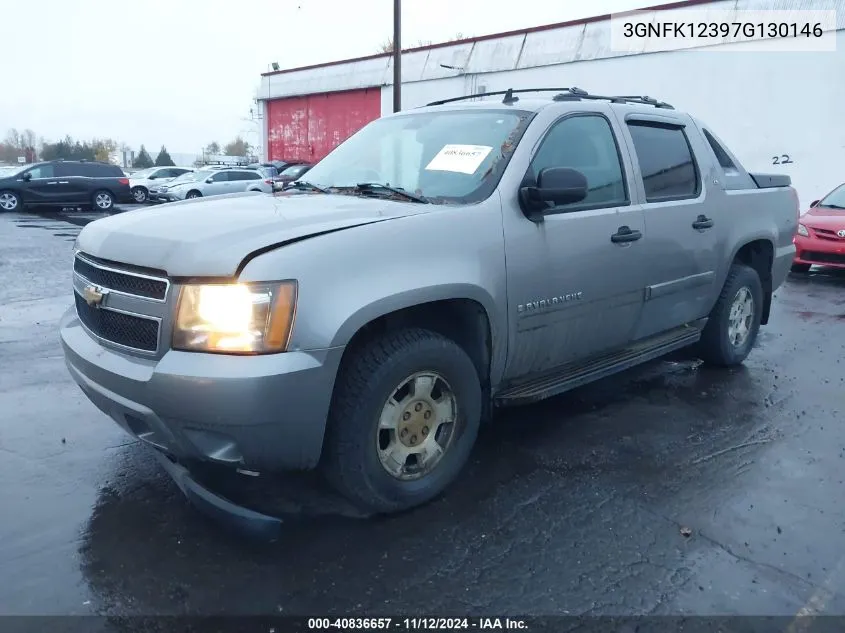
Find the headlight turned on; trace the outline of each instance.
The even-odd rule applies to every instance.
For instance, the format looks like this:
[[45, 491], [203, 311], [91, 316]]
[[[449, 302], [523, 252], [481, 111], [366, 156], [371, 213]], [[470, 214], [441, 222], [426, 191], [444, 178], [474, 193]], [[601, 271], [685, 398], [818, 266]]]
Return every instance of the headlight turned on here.
[[296, 308], [297, 284], [294, 280], [270, 283], [189, 284], [182, 287], [173, 335], [172, 347], [176, 350], [236, 354], [266, 354], [286, 351], [292, 329]]
[[809, 237], [809, 233], [807, 229], [804, 225], [799, 223], [798, 226], [798, 234], [802, 236]]

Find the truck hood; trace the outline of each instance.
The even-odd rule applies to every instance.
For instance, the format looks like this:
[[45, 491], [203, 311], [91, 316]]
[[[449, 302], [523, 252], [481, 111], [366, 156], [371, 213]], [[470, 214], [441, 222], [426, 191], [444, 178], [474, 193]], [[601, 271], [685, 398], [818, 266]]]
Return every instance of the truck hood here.
[[104, 259], [162, 271], [173, 277], [230, 277], [235, 275], [242, 261], [254, 252], [315, 235], [431, 211], [430, 205], [335, 194], [309, 194], [276, 197], [254, 192], [216, 196], [213, 200], [197, 199], [168, 204], [154, 209], [138, 209], [94, 221], [85, 226], [78, 236], [76, 248], [90, 255]]
[[811, 227], [839, 230], [845, 228], [845, 209], [818, 206], [810, 209], [801, 217], [800, 222]]

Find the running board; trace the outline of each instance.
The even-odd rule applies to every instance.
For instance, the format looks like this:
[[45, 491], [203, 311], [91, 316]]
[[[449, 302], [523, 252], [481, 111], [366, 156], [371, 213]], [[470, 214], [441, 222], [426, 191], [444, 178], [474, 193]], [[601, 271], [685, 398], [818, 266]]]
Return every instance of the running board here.
[[594, 381], [625, 370], [698, 342], [701, 336], [702, 330], [694, 325], [688, 325], [657, 336], [652, 337], [626, 348], [585, 362], [573, 363], [541, 376], [508, 388], [496, 395], [494, 399], [496, 406], [503, 407], [527, 404], [545, 399]]

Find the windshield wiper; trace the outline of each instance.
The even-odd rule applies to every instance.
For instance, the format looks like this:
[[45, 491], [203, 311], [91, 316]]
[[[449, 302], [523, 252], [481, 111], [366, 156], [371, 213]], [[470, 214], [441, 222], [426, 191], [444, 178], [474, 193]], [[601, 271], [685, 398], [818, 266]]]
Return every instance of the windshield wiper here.
[[283, 188], [283, 191], [289, 189], [306, 190], [310, 190], [319, 192], [324, 194], [329, 193], [328, 190], [309, 182], [300, 180], [288, 182]]
[[371, 191], [375, 189], [382, 189], [404, 197], [412, 201], [420, 203], [429, 204], [430, 200], [423, 196], [409, 192], [399, 187], [393, 187], [387, 184], [372, 182], [368, 182], [364, 183], [358, 183], [355, 188], [361, 191]]
[[831, 208], [841, 209], [845, 209], [845, 206], [843, 206], [835, 204], [830, 204], [818, 203], [820, 204], [816, 206], [821, 206]]

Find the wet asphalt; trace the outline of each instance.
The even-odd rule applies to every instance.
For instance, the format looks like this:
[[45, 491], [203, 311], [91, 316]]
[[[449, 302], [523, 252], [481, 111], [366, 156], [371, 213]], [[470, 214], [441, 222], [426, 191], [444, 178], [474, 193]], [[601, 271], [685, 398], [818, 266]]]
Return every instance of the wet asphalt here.
[[194, 510], [146, 449], [91, 405], [67, 375], [57, 336], [57, 321], [70, 302], [71, 247], [80, 227], [99, 215], [79, 212], [0, 215], [0, 614], [360, 614], [502, 615], [553, 614], [744, 614], [748, 615], [845, 614], [845, 274], [827, 270], [791, 277], [776, 294], [771, 321], [744, 367], [731, 371], [709, 369], [681, 356], [665, 359], [531, 407], [502, 412], [485, 428], [461, 481], [436, 502], [402, 515], [380, 519], [351, 517], [308, 487], [318, 485], [306, 477], [279, 482], [280, 500], [267, 490], [252, 497], [257, 506], [308, 509], [290, 513], [279, 542], [258, 544], [222, 528]]

